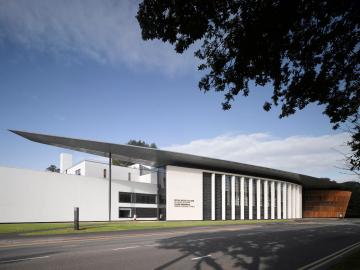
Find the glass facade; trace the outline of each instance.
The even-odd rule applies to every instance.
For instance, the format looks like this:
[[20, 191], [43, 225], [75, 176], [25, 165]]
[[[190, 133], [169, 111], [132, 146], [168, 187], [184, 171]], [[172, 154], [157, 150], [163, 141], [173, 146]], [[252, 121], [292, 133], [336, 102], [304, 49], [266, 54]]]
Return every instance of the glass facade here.
[[213, 174], [204, 172], [203, 175], [203, 220], [211, 220], [211, 201], [212, 203], [211, 192], [212, 189], [211, 184], [212, 186], [211, 179], [212, 175]]
[[244, 178], [244, 217], [245, 219], [249, 219], [249, 180], [248, 178]]
[[236, 176], [235, 179], [235, 219], [238, 220], [240, 219], [240, 196], [241, 192], [240, 187], [241, 189], [240, 181], [240, 177]]
[[[250, 218], [250, 210], [252, 210], [252, 219], [273, 219], [284, 218], [283, 211], [284, 200], [283, 193], [283, 187], [287, 184], [282, 182], [262, 179], [252, 178], [246, 177], [217, 174], [203, 172], [203, 220], [211, 220], [214, 213], [216, 220], [231, 220], [234, 216], [237, 221], [243, 216], [245, 220]], [[212, 188], [212, 178], [214, 175], [214, 185]], [[243, 190], [241, 190], [241, 184], [243, 178]], [[241, 195], [242, 193], [244, 205], [241, 205], [242, 200]], [[293, 193], [289, 195], [286, 192], [286, 196], [291, 196]], [[301, 209], [299, 205], [297, 205], [298, 209]], [[293, 196], [302, 196], [296, 194]]]
[[158, 185], [157, 183], [158, 195], [158, 199], [157, 216], [159, 220], [166, 220], [166, 167], [159, 167], [158, 170], [157, 174], [158, 178], [157, 176]]
[[231, 176], [226, 176], [225, 179], [225, 207], [226, 219], [229, 220], [231, 219], [231, 207], [232, 201], [231, 192], [232, 194], [231, 185]]

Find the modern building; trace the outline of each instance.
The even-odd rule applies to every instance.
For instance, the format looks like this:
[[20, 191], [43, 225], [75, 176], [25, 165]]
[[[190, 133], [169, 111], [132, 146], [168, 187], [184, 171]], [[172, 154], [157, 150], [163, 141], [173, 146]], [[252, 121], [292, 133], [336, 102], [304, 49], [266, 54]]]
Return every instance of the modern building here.
[[[306, 217], [344, 217], [351, 193], [342, 189], [337, 183], [328, 179], [320, 178], [224, 160], [136, 146], [116, 144], [11, 130], [12, 132], [32, 141], [91, 154], [108, 158], [108, 163], [86, 160], [74, 165], [70, 154], [60, 154], [60, 173], [40, 172], [19, 169], [0, 167], [0, 222], [28, 222], [67, 221], [72, 220], [73, 207], [80, 207], [80, 219], [91, 221], [136, 219], [187, 220], [231, 220], [254, 219], [296, 219]], [[112, 158], [134, 164], [126, 167], [112, 165]]]

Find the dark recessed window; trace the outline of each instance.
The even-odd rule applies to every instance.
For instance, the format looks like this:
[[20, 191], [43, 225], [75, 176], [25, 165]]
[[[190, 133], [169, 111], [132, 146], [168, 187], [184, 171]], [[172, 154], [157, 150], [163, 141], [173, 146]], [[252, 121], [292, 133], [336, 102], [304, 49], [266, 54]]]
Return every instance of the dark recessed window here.
[[119, 208], [119, 218], [131, 218], [131, 209], [127, 208]]
[[156, 204], [156, 195], [154, 194], [148, 194], [136, 193], [135, 202], [137, 203], [152, 204]]
[[105, 168], [103, 171], [103, 177], [106, 178], [107, 176], [107, 170]]
[[119, 192], [119, 202], [122, 203], [131, 203], [131, 193], [125, 192]]
[[78, 169], [75, 171], [75, 175], [81, 175], [81, 171], [82, 170]]
[[136, 213], [137, 218], [153, 218], [157, 217], [157, 208], [136, 208], [132, 210], [137, 212]]

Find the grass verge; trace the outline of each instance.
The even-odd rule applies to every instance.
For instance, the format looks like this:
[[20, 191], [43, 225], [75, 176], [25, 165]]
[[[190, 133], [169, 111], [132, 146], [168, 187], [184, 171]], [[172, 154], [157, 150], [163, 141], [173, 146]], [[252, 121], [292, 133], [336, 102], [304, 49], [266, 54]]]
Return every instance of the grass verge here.
[[7, 234], [11, 233], [23, 235], [50, 235], [82, 233], [104, 232], [134, 230], [175, 228], [184, 227], [205, 226], [228, 225], [233, 225], [237, 224], [239, 225], [273, 223], [279, 223], [288, 222], [288, 220], [239, 220], [235, 221], [125, 221], [103, 222], [80, 222], [80, 231], [75, 231], [73, 228], [73, 223], [34, 223], [12, 224], [0, 224], [0, 239], [2, 234]]

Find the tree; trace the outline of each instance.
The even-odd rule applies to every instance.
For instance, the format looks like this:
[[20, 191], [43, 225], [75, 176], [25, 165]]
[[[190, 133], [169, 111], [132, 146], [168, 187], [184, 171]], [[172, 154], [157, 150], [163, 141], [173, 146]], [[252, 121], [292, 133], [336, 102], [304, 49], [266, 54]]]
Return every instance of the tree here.
[[47, 169], [46, 167], [46, 171], [54, 172], [59, 173], [60, 171], [61, 170], [54, 165], [50, 165]]
[[[264, 108], [267, 112], [273, 106], [281, 106], [280, 118], [285, 117], [305, 108], [308, 104], [315, 103], [324, 107], [323, 113], [329, 117], [334, 129], [348, 121], [355, 125], [359, 120], [360, 90], [359, 43], [360, 29], [359, 21], [360, 1], [354, 0], [337, 1], [333, 0], [261, 0], [257, 1], [249, 0], [195, 0], [191, 1], [169, 0], [143, 0], [136, 15], [142, 31], [142, 38], [146, 40], [159, 39], [174, 45], [176, 52], [182, 53], [196, 42], [202, 44], [194, 55], [202, 61], [198, 68], [203, 75], [198, 86], [204, 92], [212, 90], [224, 93], [223, 109], [228, 110], [237, 95], [247, 96], [249, 92], [249, 81], [259, 86], [272, 85], [273, 91], [271, 100], [265, 101]], [[360, 169], [360, 131], [358, 127], [349, 144], [353, 151], [353, 170]]]
[[[154, 143], [149, 144], [144, 141], [140, 140], [136, 140], [130, 139], [127, 144], [136, 146], [152, 148], [157, 149], [157, 145]], [[113, 159], [112, 162], [113, 165], [122, 166], [129, 166], [134, 164], [130, 162]]]

